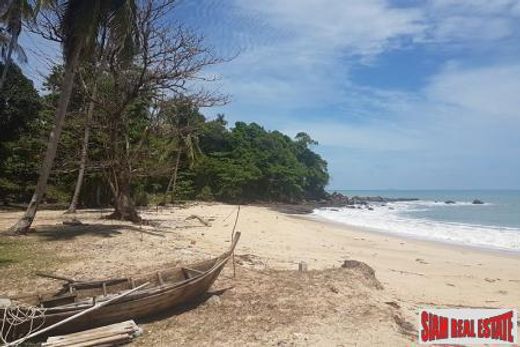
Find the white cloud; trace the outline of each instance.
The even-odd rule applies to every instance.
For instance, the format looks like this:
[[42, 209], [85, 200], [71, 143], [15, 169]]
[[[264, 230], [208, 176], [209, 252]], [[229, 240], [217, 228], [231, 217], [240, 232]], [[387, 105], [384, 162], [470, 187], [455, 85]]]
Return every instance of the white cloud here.
[[478, 117], [515, 119], [520, 121], [520, 79], [520, 65], [512, 65], [508, 66], [496, 66], [468, 69], [453, 67], [449, 67], [433, 78], [430, 85], [426, 89], [426, 94], [433, 101], [455, 106], [462, 110], [461, 116], [467, 115], [474, 119]]
[[520, 12], [520, 0], [431, 0], [425, 8], [425, 13], [428, 18], [429, 24], [428, 34], [425, 40], [441, 43], [453, 43], [469, 45], [476, 42], [500, 40], [509, 38], [518, 33], [519, 27], [518, 23]]
[[396, 45], [395, 41], [404, 36], [413, 36], [423, 31], [422, 18], [420, 10], [390, 7], [387, 1], [379, 0], [288, 0], [283, 1], [275, 0], [256, 1], [250, 0], [237, 0], [236, 4], [242, 13], [254, 16], [259, 15], [276, 29], [280, 35], [289, 37], [288, 43], [304, 52], [314, 52], [340, 50], [345, 50], [347, 55], [372, 55], [380, 53], [389, 47]]

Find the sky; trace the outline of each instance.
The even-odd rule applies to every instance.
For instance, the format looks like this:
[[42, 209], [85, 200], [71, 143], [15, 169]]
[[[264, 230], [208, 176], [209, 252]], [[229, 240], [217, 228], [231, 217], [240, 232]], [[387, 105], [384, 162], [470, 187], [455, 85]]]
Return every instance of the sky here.
[[[301, 131], [306, 132], [320, 143], [315, 149], [328, 161], [332, 189], [520, 189], [520, 0], [200, 0], [181, 0], [174, 17], [204, 36], [207, 44], [223, 57], [237, 57], [206, 72], [220, 80], [208, 86], [230, 95], [232, 101], [226, 106], [202, 110], [209, 118], [223, 112], [231, 125], [236, 121], [256, 122], [272, 130], [277, 129], [292, 136]], [[30, 61], [24, 69], [32, 76], [44, 75], [48, 61], [37, 57], [40, 50], [51, 56], [58, 54], [57, 47], [39, 42], [36, 38], [23, 37], [22, 44], [31, 46]]]

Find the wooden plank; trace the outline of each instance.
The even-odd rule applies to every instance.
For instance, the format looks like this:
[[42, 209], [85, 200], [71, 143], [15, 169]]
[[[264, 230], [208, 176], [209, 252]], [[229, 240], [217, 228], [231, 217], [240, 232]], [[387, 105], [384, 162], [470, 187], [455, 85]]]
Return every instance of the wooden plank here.
[[204, 272], [202, 271], [187, 267], [182, 267], [183, 270], [188, 270], [186, 271], [194, 272], [198, 274], [203, 274]]
[[111, 331], [115, 329], [124, 329], [126, 328], [139, 329], [136, 323], [132, 320], [128, 320], [120, 323], [117, 323], [100, 327], [69, 334], [65, 335], [61, 335], [49, 337], [48, 340], [49, 341], [59, 340], [64, 338], [80, 336], [86, 333], [94, 333], [107, 331]]
[[42, 347], [57, 347], [72, 346], [78, 344], [84, 344], [88, 342], [96, 342], [96, 346], [99, 340], [104, 340], [111, 337], [125, 335], [129, 340], [140, 333], [140, 329], [133, 320], [132, 320], [119, 323], [71, 334], [58, 336], [49, 337], [46, 342], [42, 344]]
[[54, 338], [50, 337], [47, 339], [47, 343], [58, 343], [64, 341], [80, 341], [92, 339], [114, 335], [116, 333], [128, 333], [130, 336], [139, 331], [139, 329], [136, 325], [135, 327], [129, 326], [115, 329], [108, 329], [100, 331], [94, 332], [90, 330], [86, 330], [77, 335], [71, 336], [67, 335], [63, 335], [58, 338]]
[[44, 346], [47, 347], [79, 347], [98, 346], [101, 344], [113, 343], [118, 342], [128, 342], [133, 338], [129, 334], [123, 333], [113, 335], [86, 341], [77, 341], [69, 344], [66, 340], [61, 343], [51, 344]]
[[73, 339], [65, 339], [58, 341], [53, 341], [42, 344], [42, 347], [61, 347], [72, 346], [78, 344], [92, 343], [94, 346], [98, 343], [97, 341], [116, 336], [123, 336], [130, 341], [135, 335], [131, 332], [120, 331], [122, 332], [112, 332], [107, 334], [101, 335], [91, 336], [77, 337]]

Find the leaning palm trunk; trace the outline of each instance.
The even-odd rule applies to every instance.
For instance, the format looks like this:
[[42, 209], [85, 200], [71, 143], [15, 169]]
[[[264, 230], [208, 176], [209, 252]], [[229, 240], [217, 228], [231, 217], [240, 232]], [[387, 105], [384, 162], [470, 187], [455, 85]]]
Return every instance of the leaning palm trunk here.
[[1, 77], [0, 78], [0, 90], [2, 90], [6, 79], [7, 77], [7, 73], [11, 63], [12, 58], [12, 54], [17, 41], [18, 35], [14, 34], [13, 33], [13, 37], [10, 40], [7, 53], [6, 58]]
[[56, 112], [54, 125], [49, 137], [47, 148], [35, 190], [24, 216], [14, 225], [10, 229], [11, 234], [26, 234], [28, 231], [35, 217], [39, 205], [46, 191], [47, 183], [52, 167], [56, 153], [68, 106], [73, 86], [74, 77], [78, 63], [80, 50], [76, 49], [72, 54], [70, 61], [66, 65], [60, 98]]
[[[80, 160], [80, 165], [77, 179], [73, 196], [70, 205], [68, 209], [65, 213], [76, 213], [77, 206], [79, 201], [79, 197], [86, 169], [86, 165], [88, 157], [88, 150], [90, 131], [90, 125], [92, 118], [95, 105], [94, 101], [90, 101], [87, 112], [86, 122], [84, 131], [84, 135]], [[97, 93], [96, 92], [96, 86], [94, 86], [94, 90], [93, 94]]]
[[180, 163], [181, 151], [180, 149], [177, 153], [175, 166], [171, 177], [168, 183], [165, 193], [163, 197], [163, 204], [166, 204], [167, 196], [171, 189], [172, 195], [176, 194], [175, 193], [176, 183], [178, 174], [178, 170]]

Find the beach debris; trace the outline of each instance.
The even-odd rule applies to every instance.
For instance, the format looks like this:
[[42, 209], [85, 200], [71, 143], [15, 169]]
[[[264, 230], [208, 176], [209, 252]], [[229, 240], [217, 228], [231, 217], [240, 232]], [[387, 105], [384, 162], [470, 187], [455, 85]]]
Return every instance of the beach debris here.
[[189, 220], [196, 219], [201, 223], [206, 226], [209, 227], [211, 226], [211, 223], [207, 220], [197, 215], [193, 214], [189, 216], [184, 220]]
[[306, 262], [302, 261], [298, 264], [298, 271], [300, 272], [304, 272], [308, 271], [308, 266]]
[[414, 325], [411, 323], [407, 321], [399, 314], [396, 314], [392, 317], [399, 328], [399, 330], [403, 335], [416, 338], [415, 337], [417, 336], [417, 331]]
[[400, 309], [400, 305], [396, 302], [394, 301], [388, 301], [384, 303], [396, 309]]
[[91, 346], [114, 346], [128, 343], [135, 338], [142, 334], [142, 330], [132, 319], [124, 322], [109, 325], [97, 328], [70, 334], [57, 336], [49, 337], [46, 342], [42, 343], [42, 347], [54, 347], [77, 346], [82, 346], [86, 347]]
[[255, 266], [264, 266], [265, 264], [261, 259], [261, 258], [255, 255], [251, 254], [244, 254], [242, 255], [236, 255], [236, 263], [240, 265]]

